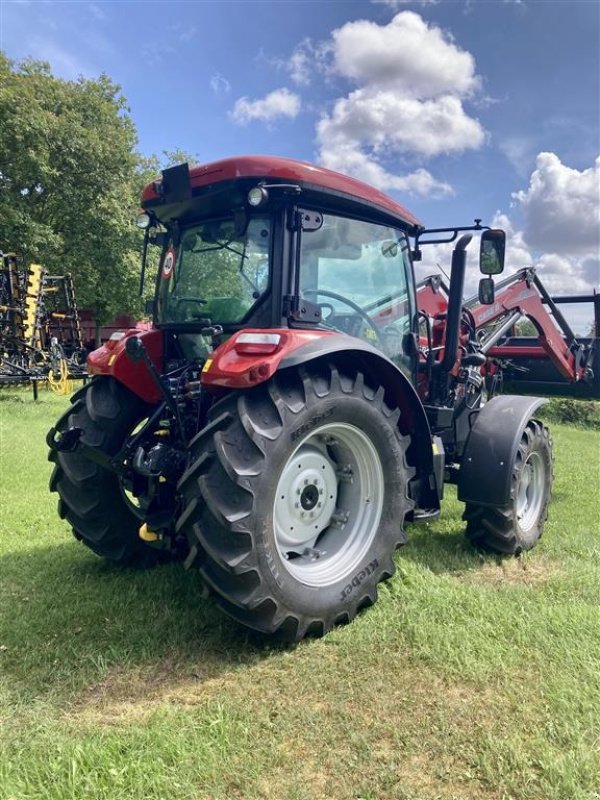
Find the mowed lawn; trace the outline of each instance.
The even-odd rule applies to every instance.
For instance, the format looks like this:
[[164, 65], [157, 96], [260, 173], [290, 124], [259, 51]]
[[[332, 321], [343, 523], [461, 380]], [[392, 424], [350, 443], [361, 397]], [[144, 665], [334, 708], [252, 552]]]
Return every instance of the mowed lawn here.
[[461, 507], [449, 489], [442, 520], [409, 528], [410, 543], [397, 555], [397, 575], [381, 588], [379, 602], [351, 625], [289, 649], [266, 644], [222, 616], [202, 595], [197, 577], [176, 564], [145, 573], [112, 569], [76, 542], [56, 513], [56, 495], [49, 495], [45, 433], [67, 402], [43, 392], [35, 405], [27, 392], [0, 394], [1, 453], [0, 624], [0, 797], [4, 800], [38, 798], [210, 800], [254, 799], [475, 800], [591, 800], [600, 798], [600, 434], [554, 425], [556, 483], [551, 513], [541, 545], [524, 557], [503, 559], [479, 555], [462, 542]]

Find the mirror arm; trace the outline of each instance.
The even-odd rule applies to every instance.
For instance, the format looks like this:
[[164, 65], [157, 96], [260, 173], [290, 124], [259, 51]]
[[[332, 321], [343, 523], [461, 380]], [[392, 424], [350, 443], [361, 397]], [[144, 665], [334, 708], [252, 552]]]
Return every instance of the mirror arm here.
[[144, 234], [144, 237], [142, 255], [141, 273], [140, 278], [139, 296], [142, 297], [143, 295], [145, 280], [146, 265], [149, 240], [149, 232], [150, 228], [146, 227]]

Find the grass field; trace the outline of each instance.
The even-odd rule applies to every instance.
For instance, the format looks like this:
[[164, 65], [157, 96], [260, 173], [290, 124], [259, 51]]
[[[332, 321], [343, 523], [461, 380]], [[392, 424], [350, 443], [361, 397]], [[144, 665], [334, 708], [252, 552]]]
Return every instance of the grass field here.
[[477, 555], [462, 542], [461, 508], [449, 491], [442, 520], [409, 528], [410, 543], [398, 555], [396, 576], [380, 589], [380, 601], [353, 624], [293, 648], [267, 646], [221, 615], [201, 594], [196, 575], [173, 565], [145, 573], [112, 569], [73, 540], [47, 489], [50, 466], [46, 460], [45, 433], [67, 401], [44, 394], [36, 405], [28, 393], [0, 395], [1, 503], [0, 574], [0, 799], [11, 800], [37, 798], [103, 800], [223, 800], [264, 798], [270, 800], [451, 800], [591, 800], [600, 798], [600, 433], [553, 426], [556, 458], [555, 496], [544, 537], [536, 550], [516, 560]]

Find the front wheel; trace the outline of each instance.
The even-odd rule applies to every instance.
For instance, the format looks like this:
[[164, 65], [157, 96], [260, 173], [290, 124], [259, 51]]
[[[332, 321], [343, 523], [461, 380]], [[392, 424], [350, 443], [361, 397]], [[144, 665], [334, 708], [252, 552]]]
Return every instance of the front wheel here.
[[267, 384], [247, 392], [232, 394], [214, 407], [208, 427], [191, 442], [191, 465], [179, 484], [185, 507], [177, 526], [197, 553], [202, 577], [213, 590], [217, 601], [228, 614], [253, 629], [297, 642], [307, 634], [322, 635], [335, 624], [352, 620], [360, 608], [375, 603], [378, 583], [393, 574], [393, 551], [407, 540], [401, 526], [411, 506], [407, 486], [412, 473], [405, 460], [409, 440], [398, 431], [399, 411], [385, 404], [383, 387], [368, 386], [361, 372], [349, 374], [330, 366], [281, 372]]
[[553, 480], [553, 462], [552, 441], [548, 430], [540, 421], [530, 420], [524, 429], [512, 468], [510, 502], [504, 507], [485, 507], [467, 502], [463, 518], [467, 521], [466, 536], [476, 546], [502, 554], [518, 554], [522, 551], [532, 549], [540, 538], [547, 518]]
[[[58, 514], [72, 525], [73, 535], [99, 556], [126, 566], [149, 567], [165, 559], [164, 554], [141, 541], [137, 535], [141, 521], [116, 474], [105, 469], [77, 452], [58, 452], [52, 449], [48, 458], [55, 464], [50, 483], [50, 490], [59, 493]], [[72, 427], [82, 428], [82, 439], [111, 457], [117, 453], [139, 423], [149, 415], [151, 407], [111, 377], [95, 377], [73, 396], [71, 407], [56, 424], [55, 430], [60, 433]]]

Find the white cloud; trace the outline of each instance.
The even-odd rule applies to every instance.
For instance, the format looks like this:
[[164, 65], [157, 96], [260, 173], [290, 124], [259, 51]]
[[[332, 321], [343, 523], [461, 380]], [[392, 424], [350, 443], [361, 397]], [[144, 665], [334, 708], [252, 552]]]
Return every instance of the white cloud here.
[[404, 97], [393, 92], [364, 88], [351, 93], [348, 97], [337, 100], [330, 116], [324, 118], [317, 124], [317, 136], [324, 154], [348, 141], [373, 148], [375, 152], [391, 151], [403, 153], [415, 153], [427, 157], [481, 146], [486, 136], [479, 122], [465, 115], [460, 99], [449, 95], [423, 101], [410, 97]]
[[600, 230], [600, 157], [594, 166], [582, 171], [566, 167], [554, 153], [543, 152], [538, 154], [535, 169], [531, 176], [528, 189], [513, 193], [513, 197], [523, 209], [525, 219], [524, 234], [526, 239], [534, 249], [559, 253], [568, 256], [572, 254], [586, 254], [592, 251], [598, 254]]
[[339, 74], [360, 84], [376, 85], [380, 89], [388, 88], [405, 96], [426, 98], [448, 93], [463, 96], [479, 87], [479, 80], [475, 74], [475, 64], [472, 55], [456, 46], [447, 34], [436, 26], [427, 24], [417, 13], [405, 11], [396, 15], [389, 24], [383, 26], [371, 21], [361, 20], [350, 22], [333, 32], [334, 68]]
[[211, 76], [210, 81], [210, 85], [211, 89], [215, 95], [220, 96], [227, 94], [231, 91], [231, 84], [221, 73], [216, 73]]
[[485, 132], [480, 123], [465, 112], [462, 100], [480, 88], [473, 57], [454, 43], [449, 34], [425, 22], [417, 13], [406, 11], [397, 14], [386, 26], [365, 20], [351, 21], [333, 32], [331, 39], [320, 51], [329, 53], [330, 73], [353, 83], [358, 87], [335, 101], [330, 112], [322, 117], [317, 125], [318, 160], [325, 166], [355, 175], [383, 190], [394, 189], [424, 195], [446, 195], [452, 193], [451, 187], [422, 168], [405, 175], [395, 173], [391, 166], [395, 158], [413, 155], [426, 159], [442, 154], [480, 148], [485, 140]]
[[377, 5], [382, 5], [396, 11], [407, 5], [419, 5], [423, 6], [430, 5], [436, 5], [440, 0], [371, 0], [372, 4]]
[[235, 103], [230, 115], [235, 124], [244, 125], [253, 120], [259, 120], [270, 122], [280, 117], [295, 118], [300, 111], [301, 103], [299, 96], [286, 88], [282, 88], [273, 91], [261, 99], [250, 100], [246, 97], [239, 98]]
[[372, 157], [366, 154], [353, 141], [338, 141], [335, 145], [321, 151], [321, 160], [323, 166], [336, 171], [351, 175], [383, 191], [395, 190], [422, 196], [439, 196], [452, 194], [452, 188], [446, 183], [438, 181], [426, 170], [422, 168], [405, 175], [396, 175], [388, 171]]
[[298, 85], [309, 85], [311, 78], [311, 74], [314, 66], [315, 52], [311, 40], [307, 38], [302, 41], [295, 49], [285, 65], [292, 81]]
[[266, 55], [261, 47], [257, 59], [276, 69], [287, 73], [294, 84], [298, 86], [308, 86], [316, 74], [327, 74], [330, 70], [330, 64], [332, 47], [329, 41], [315, 43], [307, 36], [294, 49], [289, 58], [273, 57]]
[[[513, 210], [523, 212], [523, 225], [519, 227], [507, 213], [497, 212], [491, 224], [505, 229], [507, 234], [506, 269], [508, 275], [524, 267], [534, 266], [538, 276], [551, 295], [589, 294], [600, 286], [600, 157], [594, 166], [581, 171], [565, 166], [555, 153], [538, 153], [535, 168], [530, 177], [528, 188], [514, 193], [515, 205]], [[561, 306], [561, 310], [577, 333], [588, 333], [594, 314], [590, 303], [572, 306]]]

